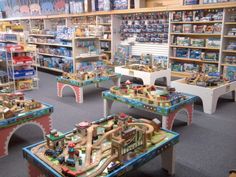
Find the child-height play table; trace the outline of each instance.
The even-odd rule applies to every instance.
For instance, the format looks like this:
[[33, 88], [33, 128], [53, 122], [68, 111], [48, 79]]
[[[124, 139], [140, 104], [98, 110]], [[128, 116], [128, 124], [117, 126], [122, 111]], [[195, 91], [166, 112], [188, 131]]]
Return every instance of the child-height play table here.
[[171, 76], [171, 71], [172, 70], [168, 69], [163, 70], [165, 69], [159, 71], [149, 72], [142, 71], [131, 69], [126, 68], [128, 67], [123, 66], [119, 66], [115, 67], [115, 72], [120, 74], [123, 75], [133, 77], [141, 78], [143, 80], [143, 84], [146, 85], [154, 85], [156, 80], [156, 79], [161, 78], [165, 78], [167, 86], [170, 86]]
[[44, 136], [45, 135], [51, 130], [51, 120], [50, 116], [53, 111], [53, 106], [44, 103], [41, 108], [30, 111], [29, 112], [21, 113], [14, 117], [6, 119], [0, 120], [0, 132], [1, 136], [0, 147], [0, 157], [2, 157], [8, 155], [8, 145], [10, 140], [12, 136], [17, 130], [25, 125], [29, 124], [38, 126], [43, 132]]
[[236, 81], [228, 83], [223, 84], [218, 86], [212, 87], [203, 87], [195, 85], [192, 85], [185, 83], [185, 79], [178, 79], [180, 80], [173, 81], [171, 82], [171, 86], [175, 87], [176, 90], [179, 91], [189, 94], [195, 95], [201, 98], [203, 105], [204, 112], [208, 114], [213, 114], [216, 110], [217, 102], [220, 96], [222, 96], [225, 94], [232, 92], [234, 99], [235, 103], [236, 101]]
[[[123, 128], [121, 127], [111, 126], [109, 125], [114, 123], [112, 116], [108, 116], [108, 117], [100, 119], [91, 123], [91, 126], [87, 128], [87, 135], [83, 138], [87, 141], [82, 141], [74, 144], [75, 150], [79, 151], [80, 164], [76, 159], [75, 166], [69, 166], [72, 164], [63, 163], [61, 164], [57, 162], [56, 158], [45, 155], [44, 150], [48, 148], [48, 143], [44, 141], [27, 147], [23, 149], [23, 154], [28, 163], [29, 177], [52, 176], [56, 177], [69, 176], [73, 177], [82, 176], [88, 176], [93, 177], [102, 175], [108, 177], [119, 176], [123, 175], [129, 171], [142, 165], [159, 155], [161, 155], [162, 168], [166, 170], [172, 176], [175, 172], [175, 144], [177, 144], [179, 140], [179, 134], [171, 131], [162, 129], [157, 132], [151, 128], [152, 134], [148, 133], [149, 129], [145, 132], [148, 136], [141, 136], [140, 132], [142, 128], [152, 127], [152, 123], [148, 124], [146, 121], [142, 123], [140, 120], [135, 121], [133, 118], [124, 124]], [[78, 158], [73, 155], [73, 151], [71, 149], [71, 142], [67, 142], [65, 138], [63, 148], [62, 156], [67, 157], [67, 153], [70, 154], [69, 159]], [[123, 143], [119, 144], [114, 143], [119, 140], [117, 133], [125, 133], [123, 130], [124, 126], [128, 129], [126, 133], [127, 136], [122, 135], [126, 140], [122, 139]], [[100, 136], [96, 137], [93, 130], [97, 128], [102, 129], [105, 125], [107, 131], [103, 132]], [[117, 159], [120, 163], [120, 165], [109, 170], [108, 167], [112, 162], [117, 162]], [[76, 137], [77, 135], [74, 131], [63, 135], [64, 137]], [[127, 159], [126, 157], [128, 153], [136, 153], [131, 156]], [[80, 149], [80, 146], [86, 147], [83, 153]], [[109, 142], [111, 143], [111, 147], [109, 148]], [[68, 146], [71, 150], [65, 148]], [[99, 158], [98, 156], [103, 156], [103, 158]], [[149, 136], [156, 137], [153, 139]], [[138, 138], [133, 138], [137, 135]], [[145, 139], [145, 142], [140, 140]], [[134, 130], [136, 126], [136, 132]], [[80, 133], [79, 136], [83, 136]], [[141, 150], [144, 148], [145, 146], [145, 150]]]
[[94, 78], [89, 80], [81, 81], [69, 79], [64, 78], [61, 76], [62, 77], [57, 77], [57, 93], [58, 97], [62, 97], [63, 95], [63, 89], [66, 87], [70, 87], [73, 91], [75, 95], [77, 104], [78, 103], [83, 103], [83, 91], [84, 87], [89, 85], [94, 84], [97, 86], [95, 87], [99, 87], [99, 84], [106, 81], [111, 80], [115, 83], [113, 84], [119, 86], [120, 84], [121, 75], [117, 74], [112, 75], [114, 76], [103, 76]]
[[169, 107], [165, 107], [150, 105], [137, 99], [127, 97], [114, 94], [109, 91], [104, 91], [102, 94], [104, 101], [104, 115], [105, 117], [110, 114], [112, 105], [114, 101], [117, 101], [126, 104], [131, 107], [143, 110], [157, 114], [162, 116], [162, 128], [168, 129], [172, 130], [173, 123], [178, 113], [184, 110], [187, 114], [188, 122], [187, 120], [188, 125], [191, 124], [193, 115], [193, 110], [194, 102], [196, 98], [195, 96], [187, 95], [187, 99], [182, 101], [181, 102]]

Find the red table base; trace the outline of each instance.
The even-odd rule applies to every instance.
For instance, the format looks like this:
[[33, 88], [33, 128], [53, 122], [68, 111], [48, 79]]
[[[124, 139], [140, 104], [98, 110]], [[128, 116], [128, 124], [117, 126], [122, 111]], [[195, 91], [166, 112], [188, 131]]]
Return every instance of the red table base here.
[[44, 136], [50, 132], [51, 128], [51, 120], [50, 115], [44, 115], [46, 116], [39, 117], [35, 119], [19, 124], [13, 125], [15, 126], [10, 126], [5, 128], [1, 128], [0, 131], [1, 136], [0, 143], [0, 157], [2, 157], [8, 155], [8, 145], [11, 138], [14, 133], [20, 128], [26, 125], [35, 125], [39, 127], [43, 132]]

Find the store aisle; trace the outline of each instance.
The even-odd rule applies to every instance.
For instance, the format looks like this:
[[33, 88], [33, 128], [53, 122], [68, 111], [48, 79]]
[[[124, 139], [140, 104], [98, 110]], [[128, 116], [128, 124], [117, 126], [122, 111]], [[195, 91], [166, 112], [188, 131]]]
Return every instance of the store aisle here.
[[[229, 168], [236, 168], [236, 159], [235, 152], [236, 146], [235, 142], [236, 138], [236, 104], [228, 99], [220, 99], [216, 113], [212, 115], [203, 114], [201, 106], [196, 106], [193, 122], [192, 126], [187, 126], [181, 121], [176, 121], [173, 130], [181, 134], [180, 141], [176, 150], [176, 177], [220, 177], [227, 176]], [[85, 90], [84, 104], [77, 104], [72, 91], [65, 89], [65, 97], [59, 99], [56, 94], [56, 78], [52, 75], [39, 72], [40, 82], [40, 89], [26, 93], [26, 96], [54, 105], [54, 112], [52, 116], [53, 122], [53, 127], [61, 131], [65, 132], [72, 129], [75, 123], [85, 120], [95, 120], [102, 117], [103, 113], [103, 103], [101, 97], [101, 92], [104, 88], [97, 89], [92, 86]], [[24, 128], [18, 130], [12, 138], [10, 143], [9, 156], [0, 159], [0, 177], [27, 177], [27, 169], [26, 162], [23, 158], [21, 149], [22, 147], [42, 140], [42, 132], [36, 127], [25, 126]], [[160, 158], [156, 158], [137, 170], [131, 172], [125, 176], [132, 177], [163, 177], [168, 176], [160, 168]], [[128, 114], [154, 118], [155, 114], [147, 113], [143, 114], [143, 112], [135, 109], [129, 109], [124, 105], [115, 102], [113, 108], [113, 112], [125, 112]]]

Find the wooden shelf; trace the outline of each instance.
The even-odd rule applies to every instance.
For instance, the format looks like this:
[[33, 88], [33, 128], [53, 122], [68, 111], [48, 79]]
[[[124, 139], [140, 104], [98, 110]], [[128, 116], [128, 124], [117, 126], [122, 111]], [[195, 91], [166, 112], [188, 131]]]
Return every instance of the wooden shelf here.
[[236, 25], [236, 22], [225, 22], [226, 25]]
[[111, 42], [111, 39], [98, 39], [101, 41], [106, 41]]
[[219, 64], [219, 62], [218, 61], [214, 61], [202, 60], [203, 63], [215, 64]]
[[221, 50], [218, 48], [206, 47], [202, 47], [188, 46], [182, 46], [174, 45], [170, 45], [170, 47], [177, 48], [183, 48], [196, 49], [200, 49], [213, 50]]
[[187, 62], [194, 62], [203, 63], [207, 63], [218, 64], [218, 61], [210, 61], [198, 59], [185, 58], [173, 57], [168, 57], [172, 60], [177, 60]]
[[236, 34], [235, 36], [231, 35], [224, 35], [225, 38], [236, 38]]
[[35, 16], [17, 17], [3, 19], [0, 19], [0, 21], [5, 21], [24, 20], [43, 19], [63, 18], [77, 17], [103, 15], [110, 15], [129, 14], [139, 13], [158, 12], [177, 11], [185, 10], [189, 10], [214, 9], [218, 9], [235, 7], [235, 2], [225, 2], [225, 3], [205, 4], [193, 5], [183, 6], [185, 5], [180, 6], [179, 4], [177, 5], [170, 6], [156, 7], [146, 8], [132, 9], [122, 10], [102, 11], [92, 12], [77, 14], [69, 14], [49, 15]]
[[173, 57], [168, 57], [172, 60], [176, 60], [190, 62], [197, 62], [202, 63], [202, 60], [198, 59], [200, 60], [196, 59], [185, 58]]
[[222, 23], [222, 21], [182, 21], [178, 22], [171, 22], [169, 23], [176, 24], [211, 24], [214, 23], [212, 24], [217, 23]]
[[29, 36], [42, 37], [55, 37], [55, 35], [43, 34], [29, 34]]
[[224, 63], [220, 65], [225, 66], [232, 66], [236, 67], [236, 64], [224, 64]]
[[39, 68], [45, 69], [58, 72], [62, 73], [63, 71], [59, 69], [47, 67], [45, 66], [41, 66], [38, 64], [33, 66], [37, 66]]
[[72, 48], [72, 46], [68, 45], [58, 44], [46, 43], [32, 42], [28, 42], [28, 44], [42, 45], [55, 46], [61, 47], [65, 47]]
[[76, 59], [83, 59], [96, 58], [101, 56], [99, 55], [89, 55], [87, 56], [77, 56]]
[[57, 55], [45, 53], [39, 53], [41, 52], [37, 53], [39, 55], [48, 56], [62, 58], [71, 58], [72, 60], [72, 57], [63, 56], [61, 55]]
[[171, 71], [171, 75], [172, 77], [176, 77], [180, 78], [187, 77], [191, 75], [191, 73], [183, 72], [181, 72]]
[[111, 26], [111, 23], [99, 23], [96, 25], [98, 25]]
[[92, 39], [98, 39], [98, 37], [94, 37], [93, 36], [89, 37], [75, 37], [75, 39], [85, 40], [89, 39], [87, 40]]
[[236, 53], [236, 50], [223, 50], [224, 53]]
[[211, 34], [205, 33], [169, 33], [172, 35], [176, 35], [189, 36], [219, 36], [220, 38], [221, 34], [215, 34], [209, 33]]
[[0, 40], [0, 43], [18, 43], [18, 41], [5, 40]]

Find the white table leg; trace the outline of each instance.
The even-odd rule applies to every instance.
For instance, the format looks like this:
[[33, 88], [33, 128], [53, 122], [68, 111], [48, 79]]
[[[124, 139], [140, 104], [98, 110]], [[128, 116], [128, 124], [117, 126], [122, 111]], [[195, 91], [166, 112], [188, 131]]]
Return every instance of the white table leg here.
[[151, 79], [149, 78], [142, 78], [143, 82], [143, 85], [152, 85]]
[[163, 129], [167, 129], [167, 126], [168, 116], [162, 116], [162, 127]]
[[212, 95], [209, 95], [209, 97], [203, 97], [205, 98], [201, 97], [201, 100], [202, 98], [204, 112], [208, 114], [212, 114], [216, 111], [217, 103], [219, 96], [215, 95], [214, 94], [214, 98]]
[[170, 147], [163, 152], [162, 152], [161, 156], [162, 164], [162, 168], [165, 170], [167, 170], [168, 174], [173, 175], [174, 175], [175, 171], [175, 151], [174, 146], [170, 146]]
[[104, 117], [108, 117], [106, 116], [110, 115], [112, 105], [114, 101], [113, 100], [109, 100], [105, 98], [103, 99], [104, 103]]
[[118, 87], [120, 87], [121, 77], [113, 77], [112, 80], [115, 86], [116, 85]]
[[79, 98], [80, 96], [79, 100], [79, 103], [83, 103], [83, 87], [80, 87], [80, 93]]
[[171, 76], [167, 76], [168, 77], [165, 77], [167, 87], [168, 86], [170, 86], [171, 80]]

